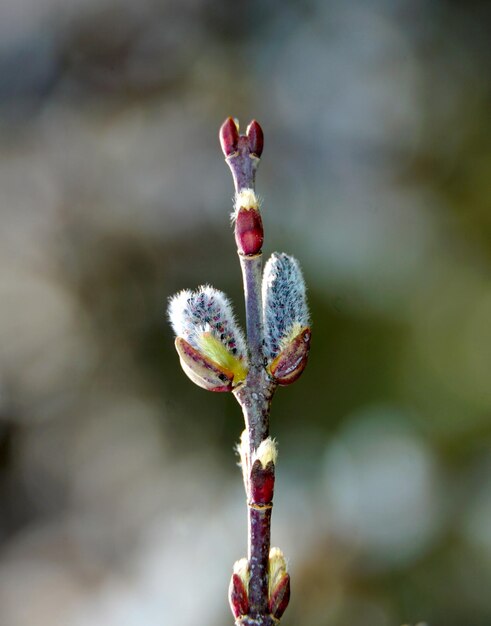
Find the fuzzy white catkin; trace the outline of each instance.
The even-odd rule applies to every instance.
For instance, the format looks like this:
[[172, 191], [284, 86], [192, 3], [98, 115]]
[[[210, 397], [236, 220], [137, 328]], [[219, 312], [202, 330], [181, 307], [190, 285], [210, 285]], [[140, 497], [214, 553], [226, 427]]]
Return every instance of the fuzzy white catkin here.
[[182, 337], [196, 349], [200, 348], [199, 336], [205, 332], [209, 332], [225, 346], [230, 353], [239, 358], [245, 358], [247, 353], [244, 336], [235, 319], [231, 305], [224, 293], [208, 285], [200, 286], [196, 291], [182, 290], [169, 300], [168, 311], [168, 316], [176, 336]]
[[269, 361], [275, 358], [284, 347], [286, 342], [292, 339], [292, 332], [298, 332], [303, 328], [310, 325], [310, 319], [306, 295], [306, 288], [304, 279], [298, 262], [295, 258], [284, 253], [273, 253], [265, 266], [262, 285], [263, 311], [265, 334], [265, 355]]

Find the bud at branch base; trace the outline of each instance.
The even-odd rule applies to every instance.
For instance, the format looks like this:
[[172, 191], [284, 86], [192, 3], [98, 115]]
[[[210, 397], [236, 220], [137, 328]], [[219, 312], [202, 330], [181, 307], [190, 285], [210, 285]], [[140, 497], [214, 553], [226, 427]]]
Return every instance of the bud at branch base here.
[[221, 366], [206, 355], [195, 348], [181, 337], [177, 337], [175, 341], [175, 346], [180, 358], [181, 367], [188, 377], [197, 385], [209, 391], [220, 392], [232, 391], [234, 376], [233, 372]]
[[307, 364], [310, 349], [311, 329], [307, 327], [301, 330], [284, 348], [277, 357], [273, 360], [268, 369], [271, 375], [279, 385], [286, 386], [296, 381], [300, 376], [304, 370]]
[[239, 576], [234, 573], [232, 576], [229, 589], [229, 600], [231, 609], [235, 619], [248, 614], [249, 607], [248, 596], [243, 582]]
[[280, 619], [288, 605], [290, 597], [290, 578], [287, 572], [285, 557], [279, 548], [271, 548], [269, 556], [269, 573], [268, 596], [269, 609], [272, 616], [277, 619]]
[[250, 575], [249, 572], [249, 564], [246, 558], [242, 558], [234, 564], [232, 577], [230, 582], [229, 591], [229, 601], [232, 612], [236, 619], [248, 614], [249, 610], [248, 588]]
[[269, 599], [269, 608], [271, 615], [277, 619], [281, 618], [289, 603], [290, 597], [290, 577], [288, 573], [285, 573], [273, 591]]

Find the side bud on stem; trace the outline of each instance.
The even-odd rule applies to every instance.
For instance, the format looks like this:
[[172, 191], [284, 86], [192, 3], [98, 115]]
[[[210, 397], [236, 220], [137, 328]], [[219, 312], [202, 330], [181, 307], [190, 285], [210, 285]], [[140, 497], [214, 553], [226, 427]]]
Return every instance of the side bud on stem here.
[[232, 577], [229, 588], [229, 600], [231, 609], [233, 614], [236, 619], [247, 615], [249, 611], [248, 588], [250, 575], [248, 562], [246, 558], [242, 558], [234, 564]]
[[290, 597], [290, 578], [287, 572], [285, 557], [279, 548], [271, 548], [269, 558], [269, 609], [272, 616], [279, 620], [282, 616], [288, 605]]
[[274, 253], [268, 261], [265, 267], [262, 286], [263, 298], [263, 312], [265, 327], [265, 353], [268, 363], [267, 370], [274, 380], [280, 385], [287, 385], [296, 381], [306, 367], [309, 355], [311, 334], [309, 312], [307, 303], [305, 283], [298, 262], [292, 257], [283, 253]]
[[260, 445], [253, 455], [249, 479], [250, 485], [249, 489], [251, 502], [257, 505], [267, 505], [272, 502], [274, 493], [275, 471], [275, 465], [277, 457], [277, 449], [275, 441], [268, 437]]
[[258, 255], [261, 251], [264, 239], [264, 233], [262, 220], [259, 208], [259, 204], [255, 193], [252, 189], [246, 188], [240, 191], [236, 196], [236, 204], [234, 213], [232, 217], [235, 222], [235, 238], [239, 254], [247, 256]]
[[253, 453], [251, 459], [249, 451], [249, 439], [247, 430], [244, 430], [241, 436], [241, 441], [237, 447], [240, 457], [245, 489], [249, 503], [255, 506], [269, 505], [273, 501], [275, 474], [275, 466], [278, 454], [276, 443], [270, 436], [263, 440], [259, 446]]

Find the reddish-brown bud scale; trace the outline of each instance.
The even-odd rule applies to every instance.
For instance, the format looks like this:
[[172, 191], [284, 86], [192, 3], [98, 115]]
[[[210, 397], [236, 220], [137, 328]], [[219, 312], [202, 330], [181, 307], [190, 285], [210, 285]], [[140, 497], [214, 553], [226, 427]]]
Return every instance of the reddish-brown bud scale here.
[[304, 370], [307, 364], [310, 348], [311, 330], [307, 327], [302, 330], [273, 361], [269, 367], [269, 371], [277, 383], [284, 386], [295, 382], [300, 376]]
[[238, 618], [248, 614], [249, 608], [249, 604], [247, 591], [242, 580], [238, 574], [234, 573], [232, 576], [229, 588], [229, 601], [232, 612], [235, 618]]
[[285, 573], [281, 580], [273, 591], [269, 600], [269, 608], [271, 615], [277, 619], [281, 618], [289, 603], [290, 597], [290, 578], [288, 573]]
[[225, 157], [227, 157], [237, 152], [239, 140], [239, 133], [235, 122], [232, 117], [228, 117], [220, 128], [219, 135], [221, 147]]
[[254, 504], [268, 504], [272, 502], [274, 493], [275, 471], [273, 462], [268, 463], [264, 469], [260, 461], [256, 461], [253, 465], [250, 478], [250, 495], [251, 499]]
[[264, 137], [262, 129], [258, 122], [254, 119], [249, 125], [247, 129], [247, 135], [251, 152], [252, 153], [259, 158], [261, 157], [263, 151], [264, 141]]
[[262, 219], [259, 211], [254, 208], [249, 208], [240, 207], [237, 213], [235, 224], [235, 237], [238, 250], [240, 254], [248, 256], [259, 254], [261, 251], [264, 239], [264, 233]]
[[175, 346], [180, 358], [182, 368], [188, 377], [196, 384], [201, 387], [210, 391], [219, 392], [226, 392], [232, 389], [234, 373], [221, 366], [192, 346], [185, 340], [181, 337], [177, 337], [175, 341]]

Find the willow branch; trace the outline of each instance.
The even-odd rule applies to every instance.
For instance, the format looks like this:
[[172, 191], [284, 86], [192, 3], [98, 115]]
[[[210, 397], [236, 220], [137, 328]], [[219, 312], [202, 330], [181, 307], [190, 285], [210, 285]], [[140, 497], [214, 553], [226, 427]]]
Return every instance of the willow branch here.
[[263, 147], [263, 135], [260, 125], [253, 120], [244, 135], [239, 134], [238, 125], [229, 117], [220, 128], [220, 139], [223, 151], [233, 176], [236, 193], [234, 217], [235, 235], [244, 284], [247, 342], [234, 317], [231, 304], [224, 293], [208, 285], [201, 286], [195, 291], [183, 290], [170, 299], [168, 309], [170, 320], [176, 335], [175, 344], [183, 370], [194, 383], [207, 390], [217, 392], [233, 392], [242, 409], [246, 428], [242, 434], [240, 446], [241, 463], [248, 508], [248, 556], [235, 562], [229, 592], [230, 605], [238, 626], [277, 626], [288, 604], [290, 592], [290, 580], [283, 554], [279, 548], [271, 548], [271, 520], [275, 479], [276, 445], [269, 435], [269, 417], [272, 398], [277, 385], [289, 385], [299, 377], [307, 363], [310, 341], [310, 325], [303, 278], [297, 260], [283, 253], [273, 253], [262, 272], [263, 225], [255, 189], [255, 177]]
[[[256, 211], [256, 207], [244, 207], [250, 214], [236, 215], [236, 237], [244, 287], [249, 368], [246, 380], [234, 393], [243, 411], [247, 434], [248, 454], [243, 455], [243, 470], [248, 502], [248, 553], [249, 575], [248, 598], [249, 608], [248, 615], [241, 618], [240, 623], [249, 625], [272, 624], [268, 603], [268, 578], [271, 526], [272, 502], [260, 503], [254, 498], [255, 488], [251, 462], [262, 442], [268, 438], [270, 405], [275, 386], [264, 369], [262, 302], [261, 292], [262, 276], [262, 223], [257, 210], [257, 220], [251, 219], [250, 211]], [[238, 137], [230, 119], [226, 123], [232, 137], [232, 150], [226, 159], [233, 175], [239, 212], [241, 199], [251, 198], [255, 189], [255, 174], [259, 161], [257, 136], [250, 133]], [[258, 127], [251, 125], [248, 130], [258, 131]], [[261, 135], [260, 151], [262, 151], [262, 130]], [[243, 228], [245, 223], [246, 235]]]

